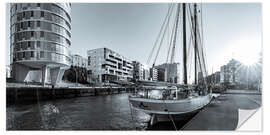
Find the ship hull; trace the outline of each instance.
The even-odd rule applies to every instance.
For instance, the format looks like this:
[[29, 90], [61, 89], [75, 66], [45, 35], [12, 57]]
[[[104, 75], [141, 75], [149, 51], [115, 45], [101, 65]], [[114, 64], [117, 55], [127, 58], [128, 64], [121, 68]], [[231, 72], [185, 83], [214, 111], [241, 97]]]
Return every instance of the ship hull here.
[[154, 123], [162, 121], [168, 121], [172, 119], [175, 120], [185, 120], [189, 118], [195, 114], [197, 112], [204, 107], [210, 102], [211, 98], [211, 94], [208, 94], [208, 95], [182, 99], [178, 100], [159, 100], [142, 98], [134, 97], [129, 97], [129, 101], [133, 109], [140, 111], [141, 111], [150, 115], [151, 115], [151, 125]]

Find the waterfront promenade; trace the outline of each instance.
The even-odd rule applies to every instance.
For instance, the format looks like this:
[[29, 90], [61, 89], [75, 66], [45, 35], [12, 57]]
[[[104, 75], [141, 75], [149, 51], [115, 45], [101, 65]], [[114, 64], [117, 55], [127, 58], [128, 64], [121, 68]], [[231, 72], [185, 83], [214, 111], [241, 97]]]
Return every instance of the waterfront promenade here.
[[211, 103], [207, 106], [195, 116], [184, 126], [183, 126], [181, 130], [212, 130], [216, 131], [225, 130], [234, 130], [236, 129], [238, 125], [239, 113], [239, 109], [244, 110], [255, 110], [262, 106], [262, 98], [261, 93], [256, 90], [228, 90], [215, 99], [213, 99]]

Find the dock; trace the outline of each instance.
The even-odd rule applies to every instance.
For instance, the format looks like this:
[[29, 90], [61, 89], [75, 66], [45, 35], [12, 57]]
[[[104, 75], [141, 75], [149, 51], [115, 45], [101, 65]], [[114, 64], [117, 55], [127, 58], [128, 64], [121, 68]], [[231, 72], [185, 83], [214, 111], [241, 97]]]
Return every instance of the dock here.
[[213, 99], [211, 103], [203, 109], [196, 115], [187, 123], [183, 126], [181, 130], [208, 130], [213, 131], [218, 130], [218, 131], [222, 130], [226, 131], [227, 130], [234, 130], [237, 128], [238, 122], [238, 117], [239, 109], [248, 110], [252, 110], [257, 109], [262, 106], [260, 105], [262, 104], [261, 93], [255, 90], [228, 90], [215, 99]]
[[71, 98], [89, 96], [107, 95], [125, 93], [130, 93], [135, 91], [135, 87], [54, 87], [56, 88], [48, 87], [35, 86], [21, 87], [15, 87], [9, 86], [6, 88], [7, 96], [7, 103], [17, 103], [23, 101], [30, 101], [45, 100], [56, 99]]

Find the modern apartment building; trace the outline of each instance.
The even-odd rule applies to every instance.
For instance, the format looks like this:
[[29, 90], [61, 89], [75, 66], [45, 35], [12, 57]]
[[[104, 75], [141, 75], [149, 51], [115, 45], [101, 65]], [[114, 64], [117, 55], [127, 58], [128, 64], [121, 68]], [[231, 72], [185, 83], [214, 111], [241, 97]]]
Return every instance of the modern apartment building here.
[[164, 78], [164, 79], [166, 82], [175, 83], [180, 83], [180, 63], [166, 63], [156, 66], [155, 67], [155, 68], [159, 69], [163, 69], [166, 71], [162, 71], [165, 73]]
[[10, 66], [8, 65], [6, 65], [6, 78], [10, 78], [11, 77], [10, 72]]
[[145, 68], [143, 71], [143, 79], [146, 80], [150, 80], [150, 68]]
[[230, 83], [238, 83], [242, 80], [240, 78], [242, 73], [242, 72], [239, 67], [240, 67], [241, 63], [240, 62], [233, 59], [231, 60], [230, 60], [228, 64], [222, 66], [220, 70], [220, 82], [223, 83], [227, 82]]
[[118, 81], [119, 80], [124, 81], [128, 81], [133, 79], [133, 68], [132, 61], [117, 53], [107, 48], [97, 48], [99, 49], [88, 50], [87, 53], [88, 59], [87, 68], [92, 71], [92, 76], [98, 80], [100, 82]]
[[151, 69], [150, 67], [150, 80], [153, 81], [158, 81], [158, 72], [157, 68], [152, 67]]
[[133, 79], [140, 81], [144, 81], [149, 79], [149, 68], [145, 65], [137, 61], [133, 61], [132, 63], [134, 68], [133, 73]]
[[74, 66], [78, 67], [87, 68], [87, 62], [88, 62], [87, 58], [85, 58], [79, 55], [76, 54], [71, 56], [72, 58], [71, 65]]
[[166, 82], [167, 78], [167, 74], [165, 69], [163, 68], [157, 68], [158, 74], [158, 79], [157, 80], [162, 82]]
[[61, 80], [65, 69], [69, 68], [70, 64], [70, 51], [69, 49], [71, 45], [71, 19], [70, 15], [71, 9], [71, 5], [68, 3], [13, 3], [10, 7], [10, 33], [10, 47], [12, 71], [12, 76], [14, 80], [18, 82], [31, 81], [35, 81], [44, 83], [49, 82], [55, 84]]

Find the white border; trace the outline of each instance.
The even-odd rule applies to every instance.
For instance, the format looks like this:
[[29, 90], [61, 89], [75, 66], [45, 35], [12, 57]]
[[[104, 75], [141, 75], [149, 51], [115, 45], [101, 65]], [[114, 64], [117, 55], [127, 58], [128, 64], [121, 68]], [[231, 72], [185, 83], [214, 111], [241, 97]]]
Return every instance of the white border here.
[[[269, 62], [269, 57], [270, 52], [269, 48], [270, 44], [269, 42], [270, 36], [269, 29], [270, 31], [270, 23], [269, 19], [270, 15], [270, 8], [269, 1], [265, 0], [204, 0], [181, 0], [181, 1], [177, 0], [169, 0], [171, 1], [165, 0], [138, 0], [134, 1], [120, 0], [115, 1], [109, 0], [69, 0], [68, 2], [75, 2], [83, 3], [87, 2], [98, 3], [104, 2], [113, 3], [111, 2], [118, 3], [150, 3], [157, 2], [155, 3], [168, 2], [183, 2], [183, 1], [188, 2], [262, 2], [263, 12], [263, 63], [263, 104], [264, 108], [256, 113], [253, 117], [254, 119], [258, 118], [263, 117], [262, 123], [262, 132], [238, 132], [240, 131], [232, 132], [204, 132], [200, 131], [182, 132], [184, 131], [176, 132], [169, 132], [169, 134], [217, 134], [255, 134], [253, 133], [260, 134], [268, 134], [270, 129], [263, 125], [270, 125], [269, 122], [270, 118], [269, 117], [270, 113], [268, 107], [270, 102], [268, 98], [270, 94], [270, 89], [268, 81], [270, 76], [269, 69], [270, 71]], [[9, 47], [5, 40], [7, 35], [6, 30], [6, 26], [5, 22], [6, 16], [6, 2], [41, 2], [41, 0], [37, 1], [33, 0], [0, 0], [0, 16], [1, 20], [0, 29], [1, 30], [0, 37], [1, 44], [0, 47], [0, 59], [1, 57], [0, 64], [1, 71], [0, 73], [1, 81], [0, 79], [1, 95], [1, 100], [0, 104], [1, 104], [0, 118], [0, 122], [1, 130], [0, 134], [8, 134], [12, 135], [16, 134], [25, 135], [54, 134], [83, 134], [87, 135], [92, 134], [124, 134], [122, 135], [131, 134], [156, 134], [154, 135], [163, 134], [168, 134], [168, 132], [164, 131], [151, 131], [153, 132], [145, 131], [147, 132], [141, 131], [116, 131], [112, 132], [106, 131], [90, 131], [92, 132], [86, 131], [6, 131], [6, 91], [5, 78], [6, 74], [5, 69], [5, 57], [9, 56], [5, 53], [6, 47]], [[248, 129], [252, 129], [257, 123], [251, 120], [246, 122], [244, 126]], [[42, 0], [42, 2], [67, 2], [66, 0]]]

